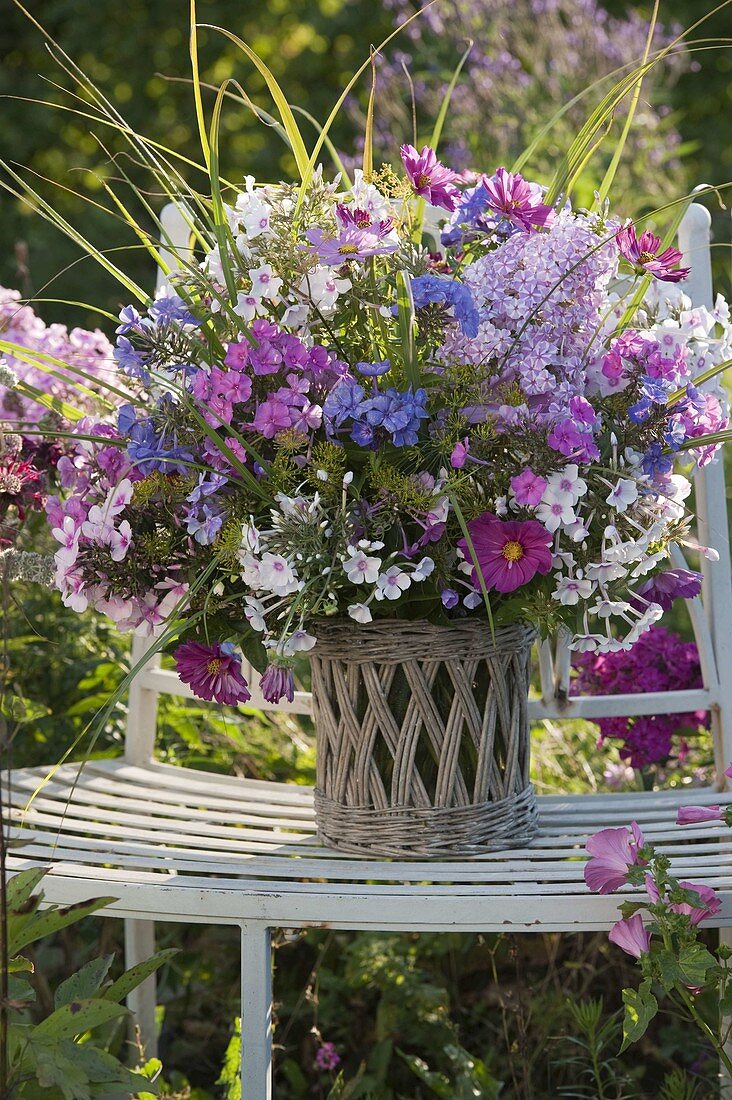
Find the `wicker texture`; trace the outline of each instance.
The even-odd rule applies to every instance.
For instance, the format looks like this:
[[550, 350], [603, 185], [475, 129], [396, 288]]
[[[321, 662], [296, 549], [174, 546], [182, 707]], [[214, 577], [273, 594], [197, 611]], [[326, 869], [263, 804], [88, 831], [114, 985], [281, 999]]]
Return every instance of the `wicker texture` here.
[[527, 708], [533, 630], [522, 624], [498, 629], [493, 637], [485, 624], [470, 622], [442, 628], [425, 622], [390, 621], [359, 626], [349, 622], [322, 622], [317, 629], [318, 642], [311, 654], [313, 703], [317, 735], [317, 778], [315, 805], [319, 837], [329, 846], [354, 853], [400, 858], [458, 858], [525, 844], [536, 832], [536, 805], [529, 779], [529, 732]]

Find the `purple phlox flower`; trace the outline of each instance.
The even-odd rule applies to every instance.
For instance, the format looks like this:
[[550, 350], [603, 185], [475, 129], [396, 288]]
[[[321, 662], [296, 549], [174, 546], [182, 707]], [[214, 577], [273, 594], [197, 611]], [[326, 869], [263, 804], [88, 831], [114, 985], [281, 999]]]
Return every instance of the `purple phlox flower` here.
[[356, 363], [355, 368], [361, 374], [368, 377], [378, 377], [388, 372], [391, 368], [391, 364], [389, 358], [382, 361], [370, 363], [366, 362], [360, 362]]
[[465, 437], [463, 441], [456, 442], [452, 450], [450, 457], [450, 465], [456, 469], [461, 469], [465, 464], [469, 456], [469, 438]]
[[286, 667], [280, 664], [269, 664], [260, 681], [260, 689], [265, 700], [271, 703], [277, 703], [285, 696], [290, 703], [294, 698], [294, 677], [292, 669]]
[[434, 151], [428, 146], [424, 146], [419, 154], [412, 145], [404, 144], [400, 150], [403, 163], [415, 194], [424, 198], [430, 205], [444, 208], [452, 212], [460, 199], [460, 192], [453, 182], [457, 179], [456, 173], [446, 167], [438, 160]]
[[187, 531], [200, 545], [209, 545], [213, 543], [224, 522], [224, 516], [222, 512], [214, 509], [210, 504], [204, 504], [202, 510], [193, 512], [188, 516], [187, 525]]
[[551, 225], [555, 215], [554, 209], [542, 202], [542, 193], [540, 188], [525, 181], [520, 174], [512, 174], [501, 166], [492, 178], [483, 178], [482, 186], [487, 194], [487, 205], [517, 226], [526, 231]]
[[645, 927], [640, 913], [636, 913], [632, 916], [621, 920], [612, 926], [608, 935], [610, 941], [632, 956], [638, 959], [650, 950], [651, 936]]
[[127, 336], [119, 334], [113, 353], [113, 357], [119, 369], [129, 377], [138, 379], [146, 385], [150, 379], [150, 374], [146, 367], [147, 357], [143, 352], [135, 348]]
[[125, 335], [132, 330], [139, 330], [142, 325], [142, 318], [139, 312], [131, 304], [123, 308], [119, 314], [120, 325], [115, 329], [116, 335]]
[[681, 251], [670, 246], [661, 252], [661, 239], [649, 231], [645, 231], [638, 239], [635, 228], [632, 224], [628, 224], [617, 231], [615, 238], [619, 252], [634, 268], [637, 274], [651, 274], [661, 281], [672, 282], [679, 282], [688, 276], [690, 269], [675, 267], [683, 257]]
[[198, 326], [200, 321], [192, 314], [184, 300], [177, 294], [166, 293], [155, 299], [155, 300], [148, 310], [149, 317], [158, 325], [165, 325], [173, 323], [180, 325]]
[[441, 602], [446, 609], [452, 609], [458, 605], [460, 598], [458, 593], [454, 590], [449, 588], [444, 588], [441, 593]]
[[356, 417], [365, 393], [364, 388], [352, 379], [343, 379], [328, 395], [323, 404], [323, 412], [326, 422], [334, 428], [339, 428], [346, 419]]
[[670, 610], [674, 601], [679, 598], [692, 599], [699, 595], [701, 591], [702, 575], [698, 572], [685, 569], [671, 569], [647, 578], [637, 589], [637, 593], [650, 603], [657, 603], [666, 611]]
[[199, 474], [198, 483], [192, 491], [186, 498], [187, 502], [194, 504], [198, 504], [203, 499], [216, 493], [228, 483], [228, 479], [224, 476], [220, 474], [213, 474], [207, 477], [204, 473]]
[[294, 415], [292, 422], [292, 426], [295, 431], [305, 434], [311, 431], [315, 431], [321, 426], [323, 418], [323, 411], [321, 405], [305, 402]]
[[317, 1051], [315, 1057], [315, 1064], [318, 1069], [325, 1072], [335, 1069], [340, 1064], [341, 1059], [337, 1052], [335, 1045], [331, 1042], [323, 1042]]
[[225, 365], [234, 370], [242, 370], [249, 364], [251, 345], [246, 341], [234, 342], [228, 344], [225, 359]]
[[249, 352], [249, 361], [255, 375], [261, 376], [276, 373], [281, 367], [283, 360], [282, 354], [275, 344], [264, 337], [256, 348], [251, 348]]
[[597, 460], [599, 456], [599, 450], [594, 440], [591, 428], [581, 422], [577, 423], [572, 417], [565, 417], [556, 421], [552, 426], [547, 438], [547, 443], [551, 448], [568, 457], [573, 457], [583, 462]]
[[600, 420], [591, 403], [585, 398], [579, 395], [575, 395], [570, 399], [569, 408], [571, 414], [577, 422], [582, 424], [592, 429], [599, 427]]
[[173, 653], [179, 678], [191, 687], [196, 696], [208, 701], [215, 700], [220, 703], [230, 705], [247, 702], [251, 697], [247, 683], [240, 671], [241, 661], [231, 643], [216, 643], [209, 645], [197, 642], [184, 642]]
[[646, 862], [639, 857], [639, 850], [643, 848], [645, 841], [642, 833], [636, 822], [632, 822], [630, 830], [625, 827], [604, 829], [589, 838], [586, 844], [586, 849], [591, 858], [586, 862], [584, 870], [584, 878], [590, 890], [604, 894], [613, 892], [626, 883], [629, 869], [633, 866], [643, 866]]
[[305, 235], [310, 245], [309, 250], [318, 257], [319, 262], [328, 266], [337, 266], [347, 262], [390, 253], [398, 249], [398, 243], [373, 229], [363, 230], [352, 227], [344, 228], [337, 237], [330, 237], [319, 227], [308, 229]]
[[463, 334], [471, 338], [476, 337], [479, 329], [480, 317], [469, 288], [455, 279], [447, 278], [432, 274], [425, 274], [411, 279], [411, 287], [415, 308], [420, 309], [434, 303], [442, 304], [451, 308]]
[[[146, 476], [156, 470], [168, 473], [188, 473], [194, 457], [190, 449], [178, 445], [175, 433], [169, 435], [164, 430], [158, 434], [151, 417], [141, 421], [134, 420], [130, 423], [127, 411], [131, 406], [125, 406], [120, 410], [119, 419], [120, 432], [128, 437], [127, 455], [139, 473]], [[128, 426], [126, 431], [123, 424]]]
[[256, 431], [260, 432], [266, 439], [272, 439], [278, 432], [291, 427], [291, 419], [288, 404], [273, 396], [258, 404], [252, 425]]
[[251, 332], [257, 341], [269, 340], [273, 340], [281, 335], [277, 325], [265, 318], [258, 318], [251, 324]]
[[517, 503], [522, 506], [535, 507], [540, 503], [548, 484], [546, 479], [534, 473], [531, 468], [527, 467], [520, 474], [510, 479], [510, 486]]

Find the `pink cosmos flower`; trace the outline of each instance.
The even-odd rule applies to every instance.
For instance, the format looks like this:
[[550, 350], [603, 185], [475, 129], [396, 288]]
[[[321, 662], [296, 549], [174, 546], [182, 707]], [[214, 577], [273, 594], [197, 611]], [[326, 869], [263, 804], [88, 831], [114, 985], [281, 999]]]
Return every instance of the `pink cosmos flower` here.
[[585, 864], [584, 877], [590, 890], [604, 894], [611, 893], [626, 883], [629, 868], [633, 866], [642, 866], [645, 861], [639, 858], [638, 851], [646, 843], [637, 822], [632, 822], [630, 831], [624, 827], [603, 829], [587, 840], [586, 849], [592, 858]]
[[488, 206], [525, 231], [550, 225], [555, 215], [553, 208], [542, 203], [542, 194], [539, 188], [526, 182], [521, 175], [508, 172], [504, 167], [500, 167], [492, 178], [483, 178], [482, 185], [488, 195]]
[[406, 144], [401, 146], [400, 152], [405, 169], [415, 194], [426, 199], [430, 205], [444, 208], [449, 211], [453, 211], [457, 205], [461, 194], [453, 182], [458, 178], [456, 173], [446, 167], [438, 160], [434, 151], [428, 146], [424, 146], [419, 154], [412, 145]]
[[533, 507], [538, 506], [549, 483], [543, 478], [535, 473], [527, 466], [520, 474], [510, 479], [510, 486], [518, 505]]
[[191, 687], [196, 696], [207, 701], [215, 700], [220, 703], [230, 705], [246, 702], [251, 698], [247, 683], [240, 671], [240, 660], [231, 643], [216, 643], [209, 645], [196, 642], [185, 642], [176, 649], [173, 654], [180, 679]]
[[708, 806], [684, 806], [679, 808], [677, 815], [676, 824], [683, 825], [695, 824], [724, 819], [724, 813], [719, 805], [712, 805]]
[[[510, 592], [527, 583], [538, 573], [544, 575], [550, 571], [552, 562], [551, 546], [552, 536], [541, 524], [534, 520], [523, 521], [503, 521], [491, 513], [483, 513], [468, 524], [472, 544], [486, 588], [505, 593]], [[472, 562], [471, 552], [465, 539], [461, 539], [458, 544], [467, 562]], [[473, 566], [472, 574], [474, 585], [480, 584]]]
[[337, 237], [328, 237], [321, 228], [310, 228], [305, 234], [309, 242], [309, 250], [317, 256], [319, 262], [328, 266], [339, 266], [349, 261], [365, 259], [374, 256], [387, 254], [398, 249], [398, 242], [389, 238], [392, 224], [388, 221], [376, 223], [367, 230], [349, 226], [343, 229]]
[[629, 918], [618, 921], [611, 929], [608, 936], [609, 940], [637, 959], [649, 951], [651, 939], [650, 933], [645, 929], [641, 913], [637, 913]]
[[620, 253], [634, 268], [637, 274], [651, 274], [661, 281], [672, 282], [679, 282], [688, 276], [690, 269], [675, 267], [682, 258], [682, 252], [670, 246], [660, 253], [661, 239], [647, 230], [638, 239], [634, 225], [630, 224], [618, 230], [616, 234], [616, 242]]

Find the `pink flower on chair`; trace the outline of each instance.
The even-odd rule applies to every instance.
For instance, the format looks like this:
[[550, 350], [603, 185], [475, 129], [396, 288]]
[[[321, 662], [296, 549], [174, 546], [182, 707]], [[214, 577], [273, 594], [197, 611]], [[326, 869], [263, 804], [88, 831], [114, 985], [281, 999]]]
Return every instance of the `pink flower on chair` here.
[[695, 824], [724, 819], [724, 813], [719, 805], [712, 805], [708, 806], [683, 806], [679, 808], [677, 815], [676, 824], [683, 825]]
[[190, 686], [196, 696], [207, 701], [215, 700], [220, 703], [230, 705], [246, 702], [251, 698], [247, 682], [241, 674], [240, 667], [241, 662], [231, 643], [216, 643], [209, 645], [196, 642], [186, 642], [178, 647], [173, 653], [177, 671], [182, 681]]
[[646, 862], [637, 855], [646, 842], [636, 822], [632, 822], [631, 831], [624, 827], [603, 829], [587, 840], [586, 849], [591, 857], [584, 867], [584, 878], [590, 890], [604, 894], [613, 892], [627, 882], [629, 868], [633, 866], [643, 866]]
[[650, 933], [646, 930], [640, 913], [636, 913], [629, 918], [620, 920], [611, 928], [608, 937], [611, 942], [620, 947], [627, 953], [638, 959], [649, 951], [651, 939]]
[[701, 907], [694, 905], [690, 902], [674, 903], [670, 907], [674, 912], [689, 916], [692, 925], [696, 926], [704, 920], [719, 913], [721, 909], [721, 901], [713, 889], [705, 885], [684, 881], [679, 883], [681, 888], [692, 891], [699, 895], [702, 903]]

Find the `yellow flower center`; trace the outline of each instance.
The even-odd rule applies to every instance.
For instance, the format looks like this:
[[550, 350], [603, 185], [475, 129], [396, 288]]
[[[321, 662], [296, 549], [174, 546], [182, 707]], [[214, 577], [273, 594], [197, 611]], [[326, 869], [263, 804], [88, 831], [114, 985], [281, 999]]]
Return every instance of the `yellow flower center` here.
[[207, 672], [212, 676], [216, 675], [220, 672], [221, 666], [221, 662], [219, 658], [213, 658], [207, 662]]
[[639, 253], [639, 264], [646, 264], [650, 262], [655, 259], [655, 254], [646, 251]]
[[430, 176], [423, 173], [418, 177], [418, 188], [421, 189], [427, 187], [431, 181]]
[[338, 252], [342, 254], [354, 254], [358, 252], [358, 246], [354, 244], [343, 244], [338, 247]]
[[520, 560], [524, 555], [524, 550], [522, 545], [519, 541], [513, 540], [507, 542], [502, 549], [502, 553], [505, 559], [509, 562], [515, 562]]

